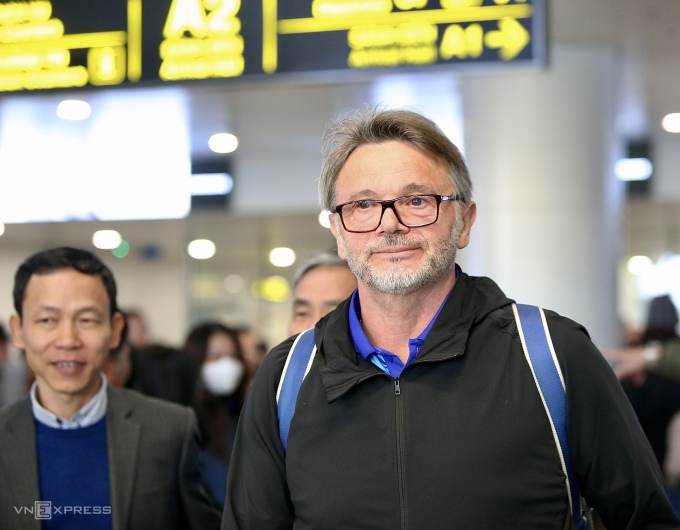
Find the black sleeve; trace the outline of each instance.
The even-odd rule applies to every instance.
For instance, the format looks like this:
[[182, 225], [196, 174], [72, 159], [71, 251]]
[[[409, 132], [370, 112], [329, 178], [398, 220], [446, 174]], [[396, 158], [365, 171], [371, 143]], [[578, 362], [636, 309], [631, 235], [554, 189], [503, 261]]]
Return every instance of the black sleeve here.
[[607, 362], [592, 342], [583, 328], [569, 320], [556, 317], [553, 313], [549, 323], [556, 354], [562, 367], [567, 393], [568, 438], [571, 452], [582, 495], [591, 507], [597, 510], [607, 530], [642, 528], [680, 528], [680, 523], [667, 497], [664, 479], [652, 450], [620, 383]]
[[294, 514], [289, 495], [286, 479], [285, 456], [278, 431], [276, 392], [287, 354], [293, 341], [288, 340], [269, 353], [258, 370], [241, 414], [230, 466], [222, 525], [223, 530], [247, 529], [258, 530], [289, 529], [293, 527]]

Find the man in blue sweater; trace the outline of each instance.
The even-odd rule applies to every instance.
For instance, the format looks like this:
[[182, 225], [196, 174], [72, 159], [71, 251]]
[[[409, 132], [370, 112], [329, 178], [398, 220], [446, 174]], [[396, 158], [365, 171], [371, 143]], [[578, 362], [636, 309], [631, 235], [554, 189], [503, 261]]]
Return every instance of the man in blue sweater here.
[[63, 247], [41, 252], [27, 259], [16, 272], [13, 295], [16, 314], [11, 317], [10, 326], [15, 345], [24, 352], [36, 379], [28, 397], [0, 411], [0, 483], [4, 484], [0, 502], [0, 522], [12, 529], [166, 529], [183, 528], [209, 529], [219, 527], [219, 512], [210, 502], [202, 485], [199, 467], [196, 422], [191, 409], [143, 396], [135, 392], [109, 386], [101, 371], [110, 350], [118, 345], [125, 318], [117, 309], [115, 280], [110, 270], [91, 252]]

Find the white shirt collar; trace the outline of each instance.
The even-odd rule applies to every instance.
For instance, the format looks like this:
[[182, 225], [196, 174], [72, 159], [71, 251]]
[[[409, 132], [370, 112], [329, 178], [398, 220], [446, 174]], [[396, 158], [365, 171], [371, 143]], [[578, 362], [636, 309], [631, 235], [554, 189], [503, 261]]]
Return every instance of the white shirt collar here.
[[46, 409], [38, 402], [37, 395], [37, 383], [34, 382], [30, 391], [30, 396], [34, 418], [41, 423], [49, 427], [59, 429], [73, 429], [87, 427], [101, 420], [106, 415], [107, 401], [107, 379], [102, 375], [102, 384], [98, 392], [94, 395], [90, 401], [86, 404], [70, 418], [59, 417]]

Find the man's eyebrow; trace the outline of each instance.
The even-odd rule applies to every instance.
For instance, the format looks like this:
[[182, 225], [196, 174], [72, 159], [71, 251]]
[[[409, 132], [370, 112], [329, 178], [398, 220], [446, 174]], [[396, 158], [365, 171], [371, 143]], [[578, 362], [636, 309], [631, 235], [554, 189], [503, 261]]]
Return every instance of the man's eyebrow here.
[[84, 313], [93, 313], [101, 316], [105, 313], [99, 308], [94, 306], [87, 306], [77, 310], [75, 314], [80, 315]]
[[351, 194], [348, 198], [348, 200], [343, 202], [348, 202], [375, 197], [375, 192], [370, 189], [364, 189], [355, 192]]
[[[403, 196], [413, 194], [426, 194], [433, 193], [432, 189], [428, 186], [416, 183], [411, 183], [401, 189], [399, 196]], [[376, 195], [375, 191], [368, 189], [364, 189], [351, 194], [346, 202], [350, 202], [363, 199], [373, 200]]]
[[59, 308], [45, 304], [43, 304], [38, 307], [37, 311], [52, 312], [59, 312]]
[[405, 195], [416, 193], [432, 193], [431, 187], [424, 185], [415, 183], [411, 183], [402, 189], [402, 194]]
[[303, 299], [297, 298], [293, 300], [293, 306], [309, 306], [313, 305], [308, 301]]

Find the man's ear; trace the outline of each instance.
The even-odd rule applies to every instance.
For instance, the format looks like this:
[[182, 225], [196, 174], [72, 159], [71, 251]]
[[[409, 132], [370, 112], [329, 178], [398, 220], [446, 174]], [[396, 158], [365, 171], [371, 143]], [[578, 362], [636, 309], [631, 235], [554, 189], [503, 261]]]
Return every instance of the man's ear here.
[[469, 243], [471, 229], [476, 219], [476, 202], [471, 201], [465, 205], [466, 209], [462, 218], [463, 225], [457, 247], [459, 249], [465, 248]]
[[13, 342], [16, 348], [21, 350], [25, 350], [25, 345], [22, 326], [21, 319], [18, 314], [14, 313], [9, 320], [9, 325], [12, 336]]
[[125, 322], [124, 317], [121, 313], [117, 311], [113, 316], [112, 321], [112, 332], [109, 347], [109, 349], [115, 349], [120, 344], [122, 333], [123, 328]]
[[344, 246], [342, 243], [342, 236], [340, 233], [341, 228], [340, 223], [338, 218], [338, 214], [329, 214], [330, 225], [330, 229], [336, 241], [338, 252], [338, 256], [342, 259], [346, 261], [347, 257], [344, 252]]

